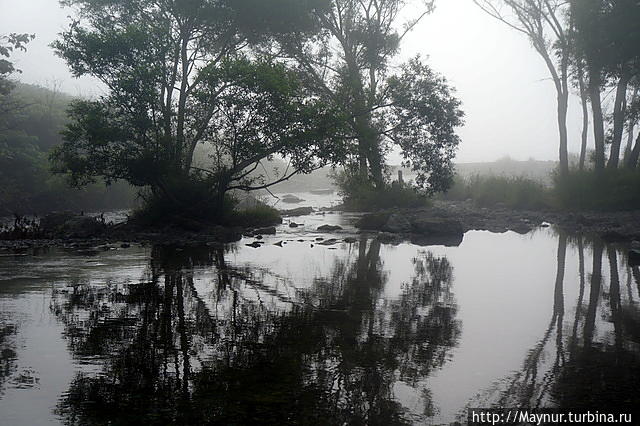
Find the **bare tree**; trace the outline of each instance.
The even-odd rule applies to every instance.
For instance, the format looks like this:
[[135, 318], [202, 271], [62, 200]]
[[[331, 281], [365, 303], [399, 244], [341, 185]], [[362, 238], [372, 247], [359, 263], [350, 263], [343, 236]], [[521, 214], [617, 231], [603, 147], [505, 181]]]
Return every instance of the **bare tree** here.
[[473, 0], [484, 12], [526, 36], [536, 51], [543, 59], [554, 83], [557, 94], [557, 116], [559, 135], [559, 151], [560, 171], [561, 175], [566, 175], [569, 169], [568, 162], [568, 150], [567, 117], [569, 90], [568, 75], [570, 54], [568, 37], [562, 14], [567, 10], [566, 2], [562, 0]]

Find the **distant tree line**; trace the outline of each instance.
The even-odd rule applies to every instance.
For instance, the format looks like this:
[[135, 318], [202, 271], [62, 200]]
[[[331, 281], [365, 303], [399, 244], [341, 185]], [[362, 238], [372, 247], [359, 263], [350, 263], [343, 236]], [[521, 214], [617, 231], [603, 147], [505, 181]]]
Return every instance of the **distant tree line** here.
[[[593, 159], [595, 171], [624, 167], [636, 170], [640, 153], [640, 132], [634, 141], [635, 129], [639, 119], [640, 101], [638, 94], [640, 87], [640, 3], [632, 0], [473, 0], [488, 14], [527, 36], [533, 47], [545, 62], [555, 86], [557, 94], [560, 175], [564, 177], [569, 171], [567, 120], [568, 103], [570, 92], [574, 89], [581, 98], [582, 118], [581, 150], [578, 167], [583, 170], [587, 161], [587, 144], [590, 121], [593, 125], [594, 152]], [[627, 136], [623, 150], [623, 139], [625, 132]]]
[[81, 189], [70, 188], [63, 177], [51, 173], [48, 157], [51, 150], [63, 142], [60, 132], [68, 122], [66, 111], [73, 98], [56, 90], [11, 82], [11, 90], [0, 96], [0, 105], [4, 110], [1, 116], [0, 143], [0, 216], [14, 214], [38, 214], [54, 210], [95, 211], [130, 207], [134, 201], [135, 191], [123, 181], [108, 188], [100, 182]]

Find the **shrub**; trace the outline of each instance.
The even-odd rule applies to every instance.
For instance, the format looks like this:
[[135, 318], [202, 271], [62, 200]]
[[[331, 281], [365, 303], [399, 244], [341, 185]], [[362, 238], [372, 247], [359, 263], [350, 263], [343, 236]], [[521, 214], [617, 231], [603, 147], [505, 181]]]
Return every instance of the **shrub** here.
[[195, 227], [197, 223], [221, 223], [230, 213], [234, 206], [234, 199], [225, 196], [223, 204], [212, 189], [211, 183], [203, 179], [176, 177], [164, 183], [165, 191], [161, 192], [144, 191], [140, 193], [141, 206], [134, 211], [133, 218], [136, 222], [144, 226], [175, 225], [189, 228]]
[[245, 210], [233, 212], [226, 217], [224, 223], [233, 226], [254, 226], [258, 227], [269, 226], [282, 223], [282, 218], [278, 210], [264, 204], [260, 204], [256, 206]]
[[618, 169], [607, 169], [602, 171], [586, 170], [572, 170], [566, 177], [554, 176], [554, 195], [560, 207], [569, 210], [593, 210], [608, 211], [640, 209], [640, 170]]
[[525, 210], [531, 210], [549, 208], [552, 204], [551, 191], [541, 183], [525, 177], [485, 176], [476, 175], [468, 179], [464, 179], [458, 176], [454, 179], [454, 183], [450, 190], [443, 194], [441, 198], [447, 200], [464, 200], [471, 199], [478, 205], [485, 207], [491, 207], [500, 205], [514, 209]]
[[423, 207], [429, 205], [429, 199], [423, 194], [409, 185], [400, 185], [396, 183], [381, 189], [375, 188], [369, 180], [365, 180], [353, 173], [345, 172], [340, 172], [333, 175], [334, 180], [339, 189], [339, 193], [343, 198], [343, 203], [346, 210], [377, 210], [396, 207], [407, 208]]

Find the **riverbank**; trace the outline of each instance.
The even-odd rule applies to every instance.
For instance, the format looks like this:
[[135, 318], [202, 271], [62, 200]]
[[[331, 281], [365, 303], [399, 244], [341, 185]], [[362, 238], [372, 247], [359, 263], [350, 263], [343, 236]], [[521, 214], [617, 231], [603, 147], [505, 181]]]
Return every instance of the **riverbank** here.
[[[463, 234], [472, 230], [482, 230], [498, 233], [513, 231], [520, 234], [525, 234], [536, 228], [554, 225], [569, 232], [586, 234], [599, 237], [606, 241], [627, 242], [640, 239], [640, 211], [608, 212], [584, 212], [578, 213], [555, 211], [537, 211], [517, 210], [501, 207], [480, 207], [469, 201], [435, 201], [431, 207], [407, 209], [390, 209], [374, 213], [352, 213], [356, 228], [351, 233], [375, 233], [382, 242], [413, 241], [421, 245], [458, 245]], [[90, 252], [134, 244], [157, 244], [181, 246], [198, 245], [219, 245], [239, 241], [244, 237], [251, 237], [259, 241], [261, 234], [273, 234], [277, 232], [275, 226], [259, 227], [228, 227], [215, 225], [189, 230], [173, 227], [154, 229], [142, 228], [133, 223], [122, 223], [114, 225], [93, 224], [79, 233], [51, 234], [33, 238], [0, 238], [0, 250], [16, 253], [25, 253], [34, 248], [59, 247]], [[300, 208], [281, 212], [285, 220], [284, 228], [297, 227], [307, 219], [341, 212], [340, 206], [324, 209]], [[418, 223], [420, 228], [417, 233], [407, 224]], [[374, 218], [373, 225], [361, 226], [364, 221]], [[312, 232], [316, 229], [300, 227], [301, 232]], [[82, 227], [86, 228], [89, 219], [85, 218]], [[393, 223], [389, 226], [387, 222], [391, 215]]]
[[454, 220], [460, 222], [464, 232], [472, 230], [484, 230], [497, 233], [509, 231], [525, 234], [537, 227], [545, 227], [553, 224], [569, 232], [579, 232], [600, 237], [608, 241], [625, 241], [640, 240], [640, 210], [615, 212], [566, 212], [554, 210], [539, 211], [521, 210], [516, 210], [500, 207], [480, 207], [469, 201], [458, 202], [452, 201], [434, 201], [433, 206], [419, 209], [394, 209], [386, 211], [409, 218], [429, 218]]

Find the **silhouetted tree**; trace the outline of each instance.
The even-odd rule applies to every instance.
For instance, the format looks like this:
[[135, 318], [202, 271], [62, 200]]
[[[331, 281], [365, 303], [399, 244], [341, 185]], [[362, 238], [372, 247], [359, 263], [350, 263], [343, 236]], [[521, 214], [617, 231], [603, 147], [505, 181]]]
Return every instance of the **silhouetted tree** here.
[[[294, 59], [315, 91], [329, 103], [338, 107], [347, 115], [351, 133], [345, 143], [351, 147], [349, 158], [344, 161], [348, 167], [356, 169], [361, 182], [367, 183], [369, 178], [378, 189], [385, 185], [384, 164], [385, 154], [392, 145], [400, 148], [406, 165], [418, 172], [420, 177], [418, 184], [430, 191], [440, 191], [447, 188], [451, 177], [451, 161], [459, 141], [454, 131], [462, 122], [462, 113], [449, 85], [418, 58], [413, 59], [402, 67], [399, 73], [393, 73], [389, 63], [398, 53], [402, 40], [433, 8], [433, 1], [379, 0], [331, 0], [330, 9], [315, 14], [321, 30], [317, 36], [304, 39], [296, 38], [280, 38], [279, 50], [274, 53]], [[401, 16], [409, 7], [416, 7], [412, 12], [412, 18], [402, 24]]]
[[525, 35], [529, 40], [536, 51], [543, 59], [552, 78], [557, 94], [557, 115], [559, 134], [559, 154], [560, 174], [564, 176], [569, 172], [568, 156], [567, 111], [568, 111], [570, 50], [568, 29], [563, 17], [568, 9], [566, 2], [559, 0], [473, 0], [481, 9], [494, 18], [506, 24], [511, 28]]
[[[319, 166], [318, 159], [327, 157], [331, 138], [340, 134], [331, 110], [300, 85], [294, 72], [268, 59], [252, 60], [240, 52], [251, 42], [259, 42], [264, 35], [282, 30], [281, 16], [272, 23], [247, 8], [249, 4], [261, 11], [277, 7], [287, 14], [292, 2], [280, 0], [270, 2], [210, 0], [183, 2], [152, 2], [137, 0], [70, 0], [64, 3], [80, 8], [79, 18], [53, 45], [59, 55], [65, 59], [75, 76], [90, 75], [102, 81], [108, 88], [108, 94], [97, 100], [75, 102], [70, 111], [72, 121], [65, 132], [65, 143], [52, 155], [57, 171], [69, 174], [77, 186], [102, 178], [108, 183], [122, 178], [136, 186], [146, 186], [172, 204], [192, 205], [203, 200], [181, 200], [190, 185], [203, 188], [196, 198], [215, 199], [218, 209], [229, 186], [254, 189], [246, 179], [262, 160], [276, 154], [291, 158], [292, 169], [275, 181], [257, 185], [262, 187]], [[198, 144], [203, 144], [213, 157], [209, 167], [193, 167], [193, 154]], [[288, 26], [290, 31], [307, 29], [304, 13]], [[306, 5], [313, 10], [312, 1]], [[272, 10], [269, 16], [278, 17]]]

